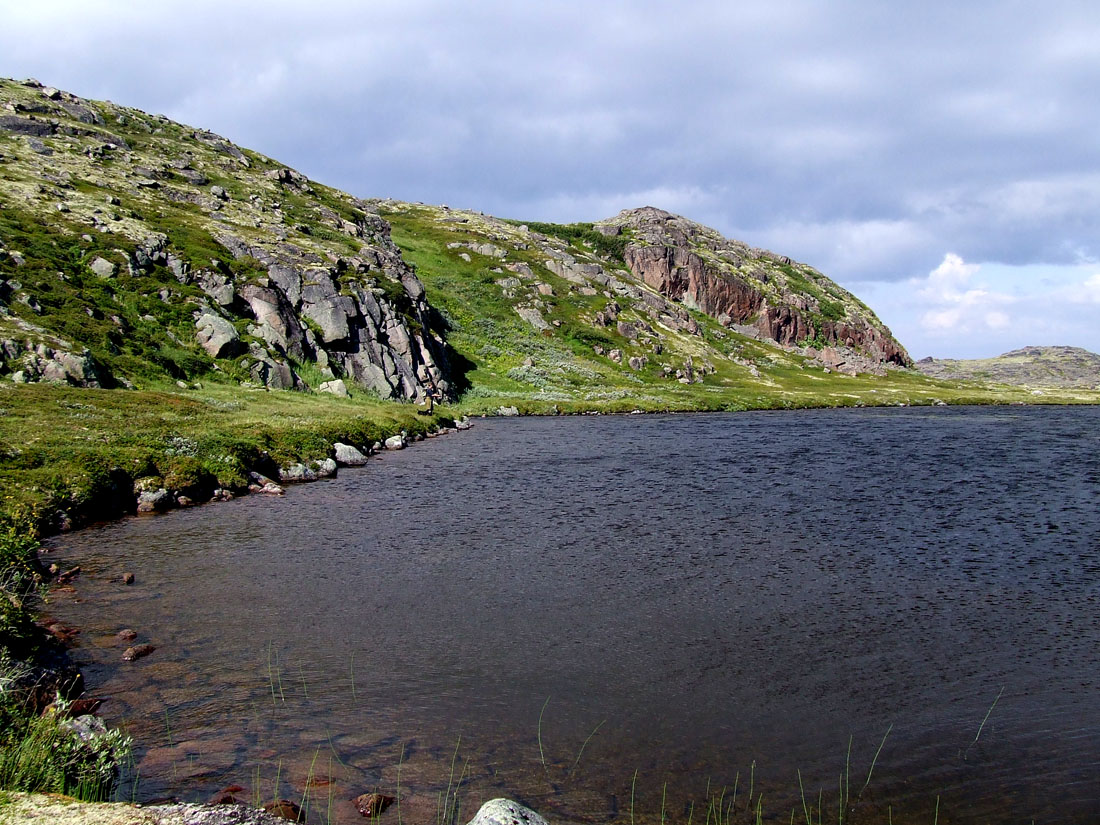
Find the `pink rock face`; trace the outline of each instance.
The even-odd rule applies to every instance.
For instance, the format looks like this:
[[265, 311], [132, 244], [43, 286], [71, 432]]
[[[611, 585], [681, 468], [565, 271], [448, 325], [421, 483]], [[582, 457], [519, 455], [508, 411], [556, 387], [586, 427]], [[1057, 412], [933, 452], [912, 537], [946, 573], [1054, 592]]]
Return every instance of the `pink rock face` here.
[[[882, 324], [858, 316], [836, 321], [821, 317], [816, 296], [794, 290], [766, 295], [757, 285], [776, 278], [777, 286], [792, 272], [790, 259], [724, 239], [715, 231], [657, 209], [627, 210], [615, 220], [636, 231], [637, 241], [626, 246], [623, 259], [635, 277], [668, 298], [699, 310], [727, 324], [753, 325], [761, 335], [789, 347], [811, 338], [830, 344], [850, 347], [872, 360], [906, 366], [912, 363], [908, 355]], [[704, 259], [704, 254], [729, 264], [733, 271]], [[748, 275], [742, 278], [735, 274], [743, 269]], [[769, 272], [778, 265], [780, 275]]]

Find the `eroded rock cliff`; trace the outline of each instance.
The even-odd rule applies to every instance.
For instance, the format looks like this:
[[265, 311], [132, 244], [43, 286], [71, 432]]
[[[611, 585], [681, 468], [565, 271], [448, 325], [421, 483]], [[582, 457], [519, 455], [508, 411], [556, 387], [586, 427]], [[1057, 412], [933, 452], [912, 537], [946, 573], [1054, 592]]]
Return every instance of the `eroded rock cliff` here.
[[907, 352], [865, 304], [811, 267], [737, 241], [726, 239], [713, 229], [653, 207], [627, 210], [595, 226], [606, 234], [626, 234], [623, 257], [632, 274], [665, 296], [710, 315], [728, 327], [749, 327], [762, 336], [787, 346], [845, 347], [874, 361], [909, 367], [912, 362]]

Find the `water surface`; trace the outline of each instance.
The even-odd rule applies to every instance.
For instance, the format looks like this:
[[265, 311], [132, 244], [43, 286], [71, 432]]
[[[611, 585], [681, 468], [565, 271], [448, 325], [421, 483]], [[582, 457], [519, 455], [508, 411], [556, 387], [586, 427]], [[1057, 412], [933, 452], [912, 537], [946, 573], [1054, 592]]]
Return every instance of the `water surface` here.
[[[708, 787], [738, 786], [737, 811], [764, 794], [763, 811], [786, 823], [793, 805], [804, 821], [798, 776], [813, 806], [822, 788], [827, 820], [836, 818], [837, 785], [846, 763], [854, 799], [881, 744], [870, 783], [855, 809], [856, 821], [932, 822], [938, 797], [941, 822], [1100, 822], [1100, 410], [1093, 408], [936, 408], [483, 421], [468, 433], [435, 439], [274, 499], [257, 497], [98, 527], [57, 539], [52, 553], [85, 569], [73, 592], [56, 592], [50, 610], [82, 628], [77, 654], [106, 717], [137, 737], [138, 798], [172, 795], [198, 800], [234, 782], [244, 798], [301, 797], [308, 783], [314, 820], [362, 821], [347, 800], [359, 792], [401, 789], [404, 822], [435, 821], [439, 797], [458, 784], [463, 816], [492, 795], [514, 796], [559, 820], [629, 821], [632, 785], [636, 820], [672, 819], [698, 816]], [[114, 633], [129, 626], [158, 648], [148, 659], [125, 665]], [[129, 569], [138, 577], [130, 588], [117, 581]]]

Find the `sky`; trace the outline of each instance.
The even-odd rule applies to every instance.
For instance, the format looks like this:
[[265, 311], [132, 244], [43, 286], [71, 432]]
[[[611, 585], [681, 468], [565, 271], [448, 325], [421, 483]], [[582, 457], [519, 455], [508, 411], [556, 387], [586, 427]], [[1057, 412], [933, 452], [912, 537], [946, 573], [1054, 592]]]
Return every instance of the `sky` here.
[[1060, 344], [1100, 350], [1100, 2], [957, 2], [887, 3], [880, 0], [637, 2], [381, 0], [125, 2], [0, 0], [0, 75], [38, 80], [93, 99], [108, 99], [216, 132], [355, 195], [447, 204], [509, 218], [566, 222], [600, 220], [626, 208], [655, 205], [716, 228], [726, 235], [812, 265], [869, 303], [914, 357], [985, 357], [1026, 345]]

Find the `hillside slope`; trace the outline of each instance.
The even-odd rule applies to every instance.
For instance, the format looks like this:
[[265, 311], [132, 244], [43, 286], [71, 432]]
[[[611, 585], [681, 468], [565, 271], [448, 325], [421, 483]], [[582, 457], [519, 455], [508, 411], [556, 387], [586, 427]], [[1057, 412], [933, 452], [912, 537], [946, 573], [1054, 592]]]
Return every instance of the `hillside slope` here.
[[[711, 409], [931, 402], [938, 399], [961, 400], [956, 388], [901, 367], [909, 357], [875, 316], [855, 298], [812, 269], [725, 239], [712, 230], [653, 208], [632, 209], [601, 223], [561, 225], [504, 220], [473, 211], [387, 200], [369, 202], [392, 227], [392, 237], [423, 282], [429, 299], [444, 317], [456, 383], [469, 410], [486, 411], [513, 404], [522, 411], [545, 412], [591, 409]], [[653, 277], [658, 268], [636, 263], [660, 257], [669, 262], [664, 279]], [[735, 252], [755, 281], [741, 280], [732, 261]], [[966, 400], [991, 400], [971, 386]], [[742, 295], [739, 307], [722, 297]], [[822, 305], [829, 314], [843, 316], [844, 322], [824, 317]]]
[[350, 196], [315, 183], [263, 156], [237, 147], [217, 135], [110, 103], [89, 101], [33, 82], [0, 81], [0, 300], [8, 311], [0, 321], [0, 369], [18, 381], [52, 380], [87, 386], [123, 386], [160, 376], [186, 380], [215, 371], [235, 380], [269, 387], [302, 389], [342, 378], [384, 398], [415, 399], [434, 389], [450, 396], [444, 348], [421, 285], [389, 239], [389, 226]]
[[0, 373], [6, 386], [44, 381], [85, 387], [194, 388], [199, 380], [235, 388], [318, 390], [408, 402], [436, 393], [477, 413], [515, 406], [522, 411], [703, 409], [1008, 400], [1003, 390], [958, 387], [908, 371], [909, 355], [867, 306], [810, 266], [724, 238], [712, 229], [652, 207], [634, 208], [594, 224], [525, 224], [460, 210], [352, 197], [212, 133], [111, 103], [86, 100], [32, 81], [0, 81]]

